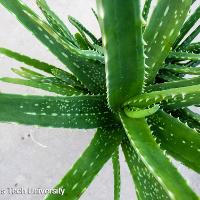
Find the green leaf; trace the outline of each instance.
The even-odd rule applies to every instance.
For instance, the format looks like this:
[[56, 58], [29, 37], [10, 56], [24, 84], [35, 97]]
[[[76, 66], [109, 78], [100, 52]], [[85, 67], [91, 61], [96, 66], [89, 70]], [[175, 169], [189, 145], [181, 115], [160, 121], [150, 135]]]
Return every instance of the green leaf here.
[[178, 119], [180, 119], [181, 122], [188, 125], [191, 128], [195, 130], [200, 133], [200, 115], [196, 113], [193, 112], [187, 108], [181, 108], [183, 109], [171, 110], [170, 112], [172, 116]]
[[188, 116], [186, 117], [189, 117], [199, 123], [200, 126], [200, 114], [194, 112], [189, 109], [185, 108], [184, 110], [183, 108], [183, 112]]
[[89, 146], [73, 166], [70, 170], [56, 187], [57, 188], [64, 188], [65, 192], [63, 196], [50, 194], [44, 200], [76, 200], [80, 198], [80, 197], [85, 191], [98, 173], [102, 168], [106, 162], [110, 159], [112, 155], [121, 142], [122, 137], [121, 136], [121, 129], [98, 129], [94, 137]]
[[119, 149], [117, 149], [114, 153], [112, 157], [113, 168], [114, 180], [114, 200], [120, 200], [120, 189], [121, 183], [120, 172], [120, 168], [119, 153]]
[[74, 88], [66, 85], [66, 86], [55, 84], [51, 82], [46, 80], [46, 79], [28, 80], [24, 79], [16, 78], [3, 77], [5, 78], [0, 78], [0, 81], [4, 81], [3, 82], [15, 84], [27, 86], [40, 89], [51, 92], [62, 95], [66, 96], [79, 95], [83, 94], [84, 92], [80, 90]]
[[132, 98], [123, 105], [127, 106], [139, 108], [144, 108], [156, 103], [163, 102], [167, 102], [167, 104], [165, 104], [171, 108], [178, 108], [186, 106], [194, 105], [195, 104], [199, 104], [200, 100], [200, 85], [195, 85], [191, 86], [183, 87], [168, 89], [160, 91], [154, 91], [149, 93], [145, 93]]
[[181, 30], [179, 35], [176, 40], [176, 41], [173, 46], [173, 48], [176, 48], [177, 46], [181, 41], [184, 37], [192, 28], [199, 19], [200, 17], [200, 5], [194, 12], [187, 20], [184, 24]]
[[81, 26], [76, 25], [78, 24], [74, 22], [77, 22], [77, 20], [70, 16], [69, 15], [68, 19], [71, 24], [77, 29], [81, 36], [83, 40], [87, 46], [86, 50], [90, 49], [93, 50], [94, 48], [92, 44], [88, 38], [87, 37], [85, 33], [80, 27]]
[[88, 37], [89, 35], [89, 38], [94, 42], [92, 43], [98, 44], [98, 39], [84, 26], [76, 19], [71, 16], [68, 17], [69, 20], [72, 24], [73, 25], [78, 29], [80, 33], [85, 33]]
[[131, 145], [128, 139], [122, 141], [122, 148], [128, 165], [134, 182], [136, 188], [136, 192], [139, 200], [151, 200], [149, 199], [156, 200], [170, 200], [170, 197], [152, 173], [145, 165], [141, 158], [139, 157], [137, 153]]
[[183, 1], [177, 0], [163, 0], [158, 2], [151, 17], [147, 26], [144, 33], [144, 39], [147, 44], [145, 47], [145, 53], [147, 57], [145, 61], [147, 67], [145, 68], [147, 81], [147, 85], [148, 84], [153, 82], [162, 64], [168, 55], [173, 45], [186, 18], [191, 4], [192, 4], [192, 0], [187, 0]]
[[[58, 69], [58, 68], [54, 66], [38, 60], [36, 59], [31, 58], [25, 55], [23, 55], [17, 52], [15, 52], [5, 48], [0, 48], [0, 54], [2, 54], [14, 59], [18, 61], [33, 67], [37, 69], [41, 70], [47, 73], [52, 74], [51, 71], [54, 69]], [[69, 76], [74, 76], [72, 75], [71, 75]]]
[[157, 180], [171, 199], [181, 199], [183, 200], [194, 199], [198, 200], [199, 199], [195, 193], [190, 189], [186, 182], [183, 178], [178, 172], [176, 168], [172, 165], [168, 159], [160, 149], [156, 142], [155, 142], [147, 123], [146, 123], [145, 119], [133, 119], [126, 117], [124, 113], [120, 113], [121, 120], [123, 124], [124, 128], [132, 146], [137, 153], [140, 158], [148, 169], [153, 175]]
[[145, 21], [147, 21], [149, 12], [151, 6], [152, 0], [145, 0], [145, 2], [143, 10], [142, 15]]
[[79, 88], [83, 89], [85, 87], [81, 84], [82, 83], [75, 78], [77, 77], [71, 76], [70, 77], [69, 73], [63, 70], [59, 69], [53, 69], [52, 72], [53, 75], [57, 78], [64, 82], [65, 82], [70, 85], [76, 88], [76, 87]]
[[200, 77], [195, 77], [193, 78], [185, 79], [174, 81], [168, 82], [157, 84], [152, 85], [148, 86], [145, 88], [147, 92], [158, 91], [165, 90], [173, 88], [187, 87], [188, 86], [199, 85], [200, 83]]
[[[39, 82], [35, 84], [36, 88], [38, 88], [37, 87], [48, 91], [53, 92], [64, 95], [70, 96], [72, 95], [89, 94], [89, 92], [85, 89], [83, 87], [78, 81], [74, 82], [73, 81], [72, 77], [70, 81], [69, 76], [66, 76], [68, 81], [63, 81], [55, 77], [47, 77], [37, 73], [31, 70], [21, 67], [21, 70], [17, 69], [12, 69], [15, 73], [24, 78], [32, 80], [33, 81], [29, 81], [26, 83], [30, 83]], [[8, 80], [8, 82], [10, 81], [14, 83], [22, 84], [22, 85], [27, 82], [26, 81], [22, 79], [19, 81], [21, 79], [15, 79], [9, 78], [7, 79], [3, 78], [3, 82], [4, 81]], [[61, 74], [62, 73], [66, 71], [59, 70]], [[77, 82], [80, 84], [75, 85], [76, 82]], [[32, 86], [34, 87], [34, 83]]]
[[[76, 48], [71, 45], [64, 42], [52, 29], [49, 25], [44, 22], [32, 11], [25, 5], [18, 0], [14, 1], [10, 0], [0, 0], [0, 3], [5, 7], [11, 12], [16, 15], [17, 19], [28, 29], [44, 44], [45, 44], [54, 55], [58, 57], [58, 59], [64, 63], [75, 76], [85, 85], [86, 85], [89, 90], [96, 94], [101, 93], [105, 90], [105, 76], [104, 65], [99, 63], [96, 59], [98, 58], [96, 53], [92, 54], [91, 52], [84, 52]], [[92, 56], [92, 61], [91, 59]]]
[[[76, 84], [81, 85], [81, 84], [74, 75], [71, 74], [52, 65], [46, 63], [29, 57], [16, 52], [12, 51], [8, 49], [2, 48], [0, 48], [0, 53], [5, 55], [16, 60], [20, 62], [22, 62], [28, 65], [45, 72], [52, 75], [56, 76], [57, 73], [55, 72], [59, 72], [59, 74], [62, 74], [62, 77], [65, 77], [65, 82], [70, 83], [68, 84], [74, 86], [76, 82]], [[26, 72], [29, 71], [30, 74], [30, 72], [31, 71], [25, 68], [21, 68], [22, 70]], [[39, 75], [39, 74], [40, 73], [36, 74]], [[33, 74], [33, 71], [32, 72]]]
[[200, 53], [200, 42], [196, 42], [198, 43], [193, 43], [189, 45], [184, 49], [185, 51], [193, 53], [198, 54]]
[[[159, 73], [156, 78], [158, 80], [155, 80], [159, 83], [162, 82], [160, 83], [166, 82], [170, 82], [182, 80], [183, 78], [179, 76], [176, 75], [178, 74], [175, 74], [169, 71], [165, 71], [167, 70], [163, 71], [162, 68], [159, 72]], [[150, 84], [149, 86], [151, 86]], [[148, 89], [148, 86], [147, 87]]]
[[176, 159], [180, 161], [185, 165], [189, 167], [199, 173], [200, 173], [200, 134], [186, 125], [181, 122], [177, 119], [167, 114], [167, 113], [163, 111], [159, 111], [153, 115], [149, 117], [148, 122], [148, 123], [152, 125], [151, 128], [153, 131], [153, 135], [157, 138], [157, 142], [161, 144], [161, 148], [165, 150]]
[[200, 65], [200, 60], [196, 61], [191, 61], [191, 63], [189, 63], [189, 66], [194, 67], [196, 67]]
[[175, 65], [168, 65], [163, 68], [173, 72], [178, 73], [185, 74], [196, 75], [200, 75], [200, 68], [189, 67], [185, 66]]
[[29, 69], [22, 67], [19, 68], [21, 69], [11, 68], [11, 69], [14, 73], [22, 77], [33, 80], [36, 79], [43, 79], [48, 77], [46, 76], [44, 76], [44, 75]]
[[85, 40], [80, 33], [76, 33], [75, 36], [75, 38], [80, 48], [80, 49], [84, 50], [88, 50], [89, 48], [87, 41], [85, 41]]
[[101, 96], [82, 96], [64, 97], [42, 96], [24, 96], [20, 95], [4, 94], [0, 94], [0, 103], [1, 107], [0, 114], [0, 122], [14, 122], [22, 124], [31, 125], [35, 125], [47, 127], [79, 128], [86, 129], [101, 127], [106, 127], [116, 125], [116, 119], [107, 108], [105, 97]]
[[139, 109], [132, 107], [134, 108], [131, 108], [125, 107], [124, 111], [127, 116], [131, 118], [143, 118], [151, 115], [158, 111], [160, 107], [159, 105], [156, 105], [152, 107], [147, 109]]
[[124, 1], [118, 0], [111, 1], [103, 0], [97, 0], [98, 14], [100, 18], [104, 49], [105, 49], [106, 79], [107, 85], [108, 102], [111, 108], [116, 111], [119, 109], [123, 102], [130, 98], [130, 97], [141, 93], [143, 85], [144, 73], [144, 56], [143, 52], [142, 29], [142, 21], [140, 11], [140, 0], [128, 0]]
[[70, 32], [68, 28], [66, 26], [56, 14], [50, 9], [45, 0], [38, 0], [36, 1], [38, 6], [46, 18], [48, 22], [54, 30], [55, 32], [59, 34], [60, 37], [67, 42], [69, 42], [76, 46], [77, 46], [76, 40], [75, 40], [73, 36]]
[[200, 31], [200, 24], [188, 37], [184, 40], [178, 48], [178, 50], [184, 49], [185, 48], [199, 35]]
[[200, 55], [198, 54], [189, 53], [183, 52], [171, 52], [168, 57], [167, 60], [179, 61], [184, 60], [188, 60], [199, 61], [200, 59]]

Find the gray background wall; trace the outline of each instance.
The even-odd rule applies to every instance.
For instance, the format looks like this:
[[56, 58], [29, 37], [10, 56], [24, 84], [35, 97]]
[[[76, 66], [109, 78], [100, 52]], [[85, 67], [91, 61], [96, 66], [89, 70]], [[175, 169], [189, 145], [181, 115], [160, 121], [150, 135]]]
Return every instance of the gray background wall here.
[[[78, 159], [81, 153], [89, 143], [94, 133], [94, 130], [87, 131], [83, 130], [55, 129], [33, 127], [13, 124], [6, 124], [0, 123], [0, 190], [9, 187], [51, 188], [57, 183], [70, 168], [73, 163]], [[18, 23], [14, 17], [0, 5], [0, 46], [9, 48], [62, 67], [62, 64], [52, 55], [48, 51], [44, 46], [33, 37], [31, 33]], [[90, 9], [95, 7], [95, 0], [89, 0], [85, 1], [81, 0], [76, 0], [72, 1], [68, 0], [46, 0], [49, 4], [59, 15], [67, 23], [67, 15], [69, 14], [77, 18], [98, 36], [100, 32], [95, 19]], [[111, 162], [108, 162], [82, 197], [83, 200], [102, 200], [113, 199], [113, 182]], [[123, 156], [121, 154], [122, 194], [122, 200], [136, 199], [130, 175], [125, 163]], [[32, 94], [49, 94], [45, 92], [31, 88], [1, 83], [0, 84], [0, 92], [8, 92]], [[0, 56], [0, 76], [15, 76], [10, 70], [11, 67], [19, 67], [24, 65], [16, 62], [5, 57]], [[200, 180], [197, 174], [188, 170], [180, 164], [177, 165], [181, 173], [185, 175], [192, 186], [195, 190], [200, 193]], [[34, 196], [9, 195], [5, 196], [0, 195], [0, 199], [19, 200], [39, 200], [43, 197], [38, 195]], [[38, 11], [35, 5], [35, 1], [25, 0], [23, 1]], [[30, 133], [31, 137], [27, 137]], [[196, 1], [199, 5], [199, 0]]]

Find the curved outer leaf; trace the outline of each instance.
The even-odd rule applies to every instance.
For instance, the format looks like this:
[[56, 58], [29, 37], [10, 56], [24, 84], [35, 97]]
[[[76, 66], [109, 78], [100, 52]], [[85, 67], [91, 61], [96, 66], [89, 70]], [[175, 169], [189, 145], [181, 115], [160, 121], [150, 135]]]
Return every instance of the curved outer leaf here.
[[[67, 96], [74, 95], [82, 94], [87, 94], [89, 93], [73, 75], [71, 77], [69, 73], [68, 73], [63, 70], [59, 69], [53, 69], [52, 71], [53, 75], [55, 74], [57, 75], [54, 77], [47, 77], [34, 71], [28, 69], [23, 67], [20, 67], [21, 70], [13, 68], [12, 67], [12, 71], [18, 75], [27, 79], [33, 80], [35, 82], [41, 83], [47, 84], [52, 85], [54, 89], [55, 86], [57, 86], [58, 91], [60, 91], [62, 92], [58, 94], [69, 95]], [[20, 82], [16, 81], [21, 79], [4, 78], [2, 79], [0, 79], [1, 80], [15, 83], [26, 83], [22, 81]], [[37, 86], [41, 86], [41, 90], [43, 86], [42, 84], [41, 84], [37, 84]], [[61, 78], [65, 79], [64, 82]], [[56, 76], [59, 76], [58, 79]], [[48, 86], [47, 89], [48, 91]]]
[[130, 97], [141, 93], [143, 84], [144, 70], [144, 57], [143, 50], [142, 31], [142, 27], [140, 9], [140, 5], [139, 0], [128, 0], [124, 1], [118, 0], [111, 1], [105, 0], [97, 0], [97, 4], [103, 38], [103, 43], [105, 51], [105, 56], [107, 87], [107, 92], [109, 104], [112, 109], [116, 111], [119, 109], [123, 102], [130, 98]]
[[4, 78], [0, 78], [0, 82], [1, 81], [8, 83], [16, 84], [20, 85], [29, 86], [35, 88], [41, 89], [47, 91], [62, 95], [69, 96], [76, 95], [80, 95], [84, 93], [83, 91], [79, 90], [69, 86], [65, 86], [53, 83], [44, 79], [37, 81], [39, 80], [29, 80], [17, 78], [12, 78], [6, 77]]
[[178, 73], [186, 74], [195, 75], [200, 75], [200, 68], [189, 67], [185, 66], [173, 65], [168, 65], [163, 69], [166, 69], [173, 72]]
[[148, 86], [145, 88], [147, 92], [156, 91], [166, 90], [168, 89], [175, 88], [184, 87], [196, 85], [200, 84], [200, 77], [193, 77], [195, 78], [186, 79], [175, 81], [162, 83], [160, 84], [156, 84]]
[[143, 108], [151, 105], [157, 103], [164, 101], [167, 102], [167, 106], [174, 108], [178, 108], [186, 106], [194, 105], [195, 104], [199, 104], [200, 100], [200, 85], [195, 85], [191, 86], [177, 88], [174, 88], [160, 91], [156, 91], [139, 95], [131, 99], [124, 104], [124, 106], [129, 105], [134, 107]]
[[122, 149], [123, 151], [133, 179], [136, 188], [136, 192], [139, 200], [166, 200], [170, 200], [170, 196], [168, 195], [164, 189], [156, 179], [149, 169], [146, 167], [144, 163], [131, 145], [128, 139], [122, 141]]
[[121, 129], [98, 129], [94, 137], [89, 146], [67, 174], [55, 188], [64, 188], [65, 192], [63, 196], [57, 195], [50, 195], [45, 198], [45, 200], [76, 200], [80, 198], [80, 197], [85, 191], [89, 185], [101, 169], [105, 163], [109, 160], [114, 152], [121, 142], [122, 137], [121, 134]]
[[185, 181], [161, 150], [154, 140], [147, 123], [146, 123], [145, 119], [133, 119], [126, 117], [124, 113], [120, 113], [121, 120], [131, 144], [145, 165], [154, 176], [164, 189], [171, 199], [180, 199], [185, 200], [192, 199], [197, 200], [199, 199], [196, 195], [188, 186]]
[[114, 180], [114, 200], [120, 200], [120, 189], [121, 183], [120, 172], [120, 168], [119, 153], [119, 147], [114, 153], [112, 157], [113, 168]]
[[54, 55], [70, 69], [84, 85], [86, 85], [89, 90], [96, 94], [105, 91], [105, 78], [104, 65], [94, 60], [95, 55], [92, 55], [92, 61], [89, 53], [85, 53], [75, 48], [71, 45], [66, 43], [52, 30], [50, 26], [45, 23], [32, 11], [25, 5], [21, 3], [22, 2], [18, 0], [12, 1], [14, 0], [0, 0], [0, 3], [4, 6], [11, 12], [16, 15], [17, 19], [28, 29], [44, 44], [45, 44]]
[[15, 122], [28, 125], [37, 125], [47, 127], [53, 127], [76, 128], [82, 128], [86, 129], [116, 125], [115, 117], [113, 116], [107, 108], [105, 97], [101, 96], [82, 96], [64, 97], [42, 96], [27, 96], [7, 94], [0, 94], [0, 103], [1, 107], [0, 112], [0, 122]]
[[[68, 73], [65, 74], [65, 71], [64, 71], [60, 69], [56, 69], [55, 71], [59, 71], [59, 73], [62, 73], [65, 78], [66, 81], [62, 81], [62, 80], [56, 77], [48, 76], [47, 77], [34, 71], [27, 69], [23, 67], [20, 67], [21, 70], [13, 68], [12, 67], [12, 71], [20, 76], [25, 78], [28, 79], [33, 80], [36, 82], [54, 84], [52, 85], [57, 85], [61, 87], [61, 89], [66, 90], [66, 88], [68, 88], [70, 92], [70, 90], [74, 90], [75, 94], [85, 93], [83, 86], [81, 86], [80, 82], [79, 82], [72, 76], [68, 76]], [[70, 87], [73, 86], [74, 88]]]
[[[0, 48], [0, 53], [5, 55], [16, 60], [20, 62], [22, 62], [28, 65], [45, 72], [49, 74], [55, 75], [58, 79], [59, 77], [56, 76], [57, 75], [59, 74], [60, 76], [65, 78], [65, 82], [73, 86], [80, 86], [80, 88], [83, 88], [83, 85], [79, 82], [75, 76], [61, 69], [47, 63], [29, 57], [21, 54], [17, 52], [15, 52], [5, 48]], [[22, 68], [23, 72], [27, 72], [27, 70], [30, 74], [30, 70], [33, 74], [33, 71], [25, 68], [21, 67], [21, 70]], [[39, 75], [38, 73], [37, 75]], [[62, 80], [64, 79], [62, 79], [60, 78]]]
[[[56, 67], [47, 63], [31, 58], [25, 55], [23, 55], [17, 52], [9, 50], [9, 49], [4, 48], [0, 48], [0, 54], [6, 55], [7, 56], [18, 61], [26, 64], [35, 68], [43, 71], [47, 73], [52, 74], [51, 71], [54, 69], [60, 69]], [[74, 75], [67, 73], [71, 76], [72, 76]]]
[[200, 5], [195, 11], [188, 19], [184, 24], [181, 30], [179, 35], [176, 40], [176, 41], [173, 46], [173, 48], [176, 48], [177, 46], [181, 41], [184, 37], [192, 28], [199, 19], [200, 17]]
[[147, 58], [145, 62], [147, 66], [145, 70], [146, 70], [146, 76], [147, 80], [146, 81], [148, 84], [153, 82], [159, 69], [164, 61], [168, 55], [177, 37], [186, 17], [189, 10], [191, 3], [192, 5], [192, 0], [186, 0], [182, 1], [178, 0], [163, 0], [159, 1], [153, 13], [145, 30], [144, 35], [144, 39], [147, 44], [145, 52]]
[[200, 173], [200, 134], [179, 121], [179, 120], [167, 114], [166, 112], [162, 111], [158, 111], [158, 112], [150, 117], [149, 116], [148, 122], [152, 125], [151, 128], [153, 131], [153, 135], [157, 138], [157, 142], [161, 143], [161, 148], [167, 150], [167, 152], [171, 155], [176, 159], [180, 161], [187, 166], [191, 168], [197, 172]]
[[38, 0], [36, 1], [38, 6], [46, 18], [49, 23], [55, 31], [57, 33], [62, 37], [62, 39], [70, 42], [74, 45], [76, 46], [77, 45], [76, 41], [73, 36], [70, 32], [68, 28], [66, 26], [54, 12], [50, 9], [45, 0]]

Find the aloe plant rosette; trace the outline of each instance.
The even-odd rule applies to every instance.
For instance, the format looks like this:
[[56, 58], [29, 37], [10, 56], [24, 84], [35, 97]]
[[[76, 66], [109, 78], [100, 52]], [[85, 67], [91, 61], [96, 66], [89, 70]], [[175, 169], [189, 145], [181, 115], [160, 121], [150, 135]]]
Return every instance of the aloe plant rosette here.
[[[189, 0], [166, 0], [158, 1], [151, 15], [149, 14], [152, 4], [152, 0], [146, 0], [143, 9], [140, 0], [96, 0], [97, 6], [97, 13], [93, 11], [100, 25], [102, 37], [97, 38], [77, 20], [70, 16], [69, 21], [78, 30], [74, 36], [67, 27], [49, 7], [44, 0], [37, 0], [37, 4], [46, 18], [46, 20], [41, 19], [35, 12], [19, 0], [0, 0], [1, 4], [9, 11], [39, 40], [67, 67], [66, 71], [57, 67], [4, 48], [0, 48], [0, 53], [23, 63], [32, 68], [24, 67], [12, 70], [22, 78], [3, 77], [0, 81], [28, 86], [45, 90], [56, 94], [52, 96], [43, 96], [23, 95], [0, 93], [0, 122], [14, 122], [27, 125], [36, 125], [48, 127], [57, 127], [87, 129], [97, 129], [96, 133], [90, 144], [70, 170], [55, 188], [65, 188], [64, 195], [50, 194], [45, 197], [46, 200], [70, 200], [79, 199], [106, 162], [112, 157], [114, 177], [114, 200], [120, 200], [120, 172], [119, 147], [121, 146], [132, 177], [135, 183], [135, 190], [139, 200], [161, 199], [186, 200], [199, 199], [198, 195], [194, 193], [187, 183], [170, 161], [169, 156], [173, 157], [189, 168], [200, 174], [200, 115], [191, 110], [190, 106], [200, 107], [200, 72], [199, 68], [200, 58], [200, 44], [194, 40], [200, 31], [199, 27], [193, 28], [200, 18], [200, 6], [188, 17], [189, 10], [195, 1]], [[185, 78], [188, 74], [193, 76]]]

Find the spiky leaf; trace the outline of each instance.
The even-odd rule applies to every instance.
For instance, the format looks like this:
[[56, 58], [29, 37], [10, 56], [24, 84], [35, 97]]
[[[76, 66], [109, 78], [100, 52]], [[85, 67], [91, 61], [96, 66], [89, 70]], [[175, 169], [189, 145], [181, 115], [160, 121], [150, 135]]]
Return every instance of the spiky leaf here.
[[97, 0], [97, 4], [103, 38], [103, 43], [105, 51], [106, 76], [107, 86], [107, 92], [109, 104], [115, 111], [119, 109], [123, 102], [132, 96], [139, 94], [142, 90], [144, 74], [144, 58], [143, 51], [142, 30], [142, 26], [140, 10], [140, 5], [139, 0], [128, 0], [124, 1], [118, 0], [111, 1], [103, 0]]
[[45, 198], [45, 200], [77, 200], [85, 191], [89, 185], [104, 165], [111, 157], [120, 143], [122, 138], [121, 135], [121, 129], [114, 129], [116, 130], [108, 129], [98, 129], [95, 135], [88, 148], [84, 152], [71, 169], [56, 187], [57, 188], [64, 188], [65, 192], [63, 196], [59, 195], [50, 195]]
[[192, 0], [186, 0], [182, 1], [178, 0], [163, 0], [158, 2], [154, 11], [145, 30], [144, 35], [144, 39], [147, 44], [145, 52], [147, 58], [145, 62], [147, 66], [145, 69], [146, 73], [147, 83], [152, 83], [154, 80], [159, 69], [164, 61], [168, 55], [177, 37], [186, 17], [190, 7]]
[[200, 85], [195, 85], [191, 86], [183, 87], [168, 89], [159, 91], [155, 91], [136, 96], [125, 103], [124, 106], [129, 105], [129, 106], [143, 108], [151, 105], [157, 103], [158, 103], [163, 101], [167, 103], [165, 105], [171, 108], [178, 108], [191, 105], [198, 104], [200, 101]]
[[7, 94], [0, 94], [0, 103], [1, 107], [0, 114], [0, 122], [15, 122], [28, 125], [36, 125], [48, 127], [53, 127], [76, 128], [86, 128], [84, 129], [111, 126], [116, 123], [113, 116], [107, 108], [105, 101], [105, 97], [101, 96], [82, 96], [64, 97], [42, 96], [27, 96]]
[[161, 143], [161, 148], [165, 149], [170, 154], [176, 159], [181, 161], [182, 163], [191, 168], [199, 173], [200, 173], [200, 134], [198, 133], [197, 132], [173, 117], [169, 115], [163, 111], [158, 111], [158, 112], [151, 116], [148, 121], [152, 126], [151, 128], [153, 131], [154, 136], [157, 138], [157, 142]]
[[[44, 44], [48, 47], [50, 51], [60, 59], [78, 78], [81, 81], [86, 85], [89, 90], [96, 94], [100, 93], [100, 92], [104, 91], [105, 85], [104, 86], [105, 74], [104, 70], [103, 65], [95, 61], [96, 57], [90, 53], [85, 53], [66, 43], [55, 33], [49, 25], [44, 22], [29, 8], [18, 0], [14, 1], [10, 0], [0, 0], [0, 3], [11, 12], [16, 15], [17, 19], [28, 29]], [[90, 59], [92, 55], [92, 60]]]
[[27, 80], [25, 79], [15, 78], [3, 77], [5, 78], [0, 78], [0, 81], [8, 83], [16, 84], [21, 85], [27, 86], [40, 89], [51, 92], [62, 95], [66, 96], [79, 95], [83, 94], [84, 92], [80, 90], [74, 88], [66, 85], [66, 86], [61, 85], [53, 83], [47, 79]]
[[186, 182], [182, 177], [164, 154], [156, 143], [146, 122], [145, 119], [133, 119], [129, 118], [122, 112], [120, 115], [124, 128], [129, 139], [131, 144], [137, 153], [140, 158], [164, 189], [171, 199], [179, 199], [186, 200], [191, 199], [198, 200], [198, 198], [194, 192], [189, 188]]
[[127, 139], [123, 140], [122, 147], [126, 160], [127, 163], [129, 167], [135, 186], [136, 193], [138, 197], [138, 200], [147, 200], [151, 199], [158, 200], [170, 200], [170, 197], [158, 181], [154, 176], [151, 171], [147, 168], [142, 160], [131, 145], [129, 140]]
[[147, 92], [156, 91], [160, 91], [169, 89], [173, 88], [177, 88], [191, 86], [200, 84], [200, 77], [193, 77], [195, 78], [184, 79], [175, 81], [167, 82], [159, 84], [154, 84], [149, 86], [145, 88]]

